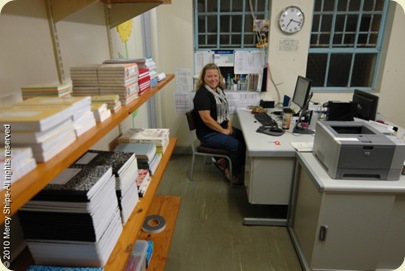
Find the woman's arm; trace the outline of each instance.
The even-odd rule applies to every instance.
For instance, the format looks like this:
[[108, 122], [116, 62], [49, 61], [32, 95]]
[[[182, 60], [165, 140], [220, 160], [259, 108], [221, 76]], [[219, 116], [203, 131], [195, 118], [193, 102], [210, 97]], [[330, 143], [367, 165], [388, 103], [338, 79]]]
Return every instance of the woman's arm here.
[[209, 110], [202, 110], [198, 112], [201, 118], [205, 125], [206, 125], [213, 130], [223, 134], [229, 135], [232, 134], [232, 125], [231, 127], [228, 123], [228, 127], [226, 128], [221, 127], [221, 125], [219, 125], [217, 121], [216, 121], [211, 117], [210, 112]]

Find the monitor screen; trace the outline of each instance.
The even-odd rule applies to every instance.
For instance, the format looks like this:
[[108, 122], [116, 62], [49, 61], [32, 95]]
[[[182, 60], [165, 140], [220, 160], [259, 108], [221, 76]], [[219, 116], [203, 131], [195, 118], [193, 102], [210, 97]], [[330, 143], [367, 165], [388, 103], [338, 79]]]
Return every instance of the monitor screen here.
[[302, 110], [305, 106], [307, 102], [311, 88], [311, 80], [307, 78], [301, 77], [303, 76], [298, 76], [293, 96], [292, 101], [295, 104]]
[[352, 109], [353, 117], [362, 118], [360, 119], [369, 120], [375, 120], [377, 112], [378, 102], [379, 97], [370, 93], [356, 89], [354, 92], [352, 102]]

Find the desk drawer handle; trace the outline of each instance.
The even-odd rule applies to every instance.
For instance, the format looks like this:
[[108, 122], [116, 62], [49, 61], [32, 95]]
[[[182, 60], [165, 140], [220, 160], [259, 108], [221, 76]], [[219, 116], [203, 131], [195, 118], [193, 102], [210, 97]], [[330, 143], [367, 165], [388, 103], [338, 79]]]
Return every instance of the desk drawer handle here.
[[327, 234], [328, 226], [324, 225], [320, 227], [319, 238], [320, 241], [325, 241], [327, 236]]

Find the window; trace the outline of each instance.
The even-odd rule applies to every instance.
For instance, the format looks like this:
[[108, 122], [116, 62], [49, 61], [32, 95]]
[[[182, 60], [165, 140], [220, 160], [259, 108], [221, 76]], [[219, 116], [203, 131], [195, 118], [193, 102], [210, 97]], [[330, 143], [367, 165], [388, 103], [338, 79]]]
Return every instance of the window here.
[[315, 0], [314, 7], [313, 21], [310, 40], [310, 46], [307, 65], [307, 77], [312, 79], [312, 88], [315, 90], [332, 90], [336, 91], [351, 90], [358, 88], [366, 90], [370, 90], [374, 88], [379, 61], [387, 11], [388, 10], [389, 0]]
[[253, 31], [254, 19], [268, 19], [269, 15], [268, 8], [268, 0], [219, 0], [215, 1], [211, 0], [194, 0], [195, 36], [195, 49], [198, 50], [251, 48], [256, 48], [256, 44], [258, 40], [257, 33]]

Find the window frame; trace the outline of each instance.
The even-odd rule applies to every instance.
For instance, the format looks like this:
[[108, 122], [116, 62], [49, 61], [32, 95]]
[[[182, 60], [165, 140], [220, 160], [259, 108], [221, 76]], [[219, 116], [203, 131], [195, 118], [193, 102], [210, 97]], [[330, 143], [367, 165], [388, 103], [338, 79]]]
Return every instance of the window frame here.
[[[252, 16], [249, 10], [246, 10], [246, 5], [249, 4], [249, 1], [254, 1], [253, 5], [257, 5], [257, 1], [261, 1], [262, 0], [225, 0], [231, 2], [236, 1], [242, 1], [242, 11], [219, 12], [221, 5], [221, 1], [226, 1], [224, 0], [217, 0], [217, 12], [198, 12], [198, 0], [193, 0], [194, 18], [194, 51], [201, 51], [226, 50], [260, 50], [260, 48], [256, 48], [255, 45], [257, 41], [257, 36], [254, 37], [253, 43], [253, 47], [245, 47], [245, 20], [246, 16]], [[232, 33], [240, 33], [241, 39], [240, 47], [221, 47], [220, 38], [221, 32], [220, 17], [227, 16], [236, 16], [234, 15], [242, 16], [241, 31], [239, 32], [229, 32]], [[216, 47], [200, 47], [199, 42], [199, 38], [200, 34], [199, 29], [199, 16], [216, 16], [216, 22], [217, 28], [216, 35]], [[265, 4], [265, 11], [258, 11], [254, 13], [256, 19], [258, 15], [262, 15], [265, 19], [269, 20], [270, 14], [269, 6], [270, 6], [269, 0], [263, 0]], [[212, 32], [205, 31], [205, 38]], [[207, 21], [205, 21], [205, 29], [207, 29]], [[205, 0], [205, 5], [209, 1], [213, 0]], [[232, 29], [232, 25], [230, 25], [230, 29]]]
[[[366, 91], [372, 91], [376, 89], [379, 71], [381, 69], [382, 57], [382, 48], [386, 31], [387, 17], [390, 5], [390, 0], [385, 0], [383, 6], [382, 12], [358, 10], [358, 11], [343, 12], [341, 11], [337, 12], [338, 0], [335, 1], [333, 11], [315, 11], [315, 0], [312, 16], [321, 15], [321, 16], [327, 14], [332, 15], [332, 19], [329, 42], [328, 46], [324, 48], [315, 48], [311, 47], [311, 40], [308, 53], [308, 63], [311, 54], [323, 54], [327, 56], [323, 86], [312, 86], [312, 90], [316, 92], [337, 92], [342, 93], [347, 92], [351, 92], [355, 89], [360, 89]], [[358, 21], [354, 35], [356, 36], [356, 41], [352, 48], [342, 47], [334, 47], [333, 41], [334, 39], [336, 19], [339, 14], [353, 14], [360, 17], [364, 14], [381, 14], [381, 22], [375, 47], [365, 48], [357, 48], [357, 38], [361, 31], [360, 30], [361, 20]], [[352, 58], [351, 60], [349, 76], [347, 80], [349, 84], [345, 87], [327, 86], [328, 80], [330, 73], [331, 57], [335, 54], [351, 54]], [[371, 78], [370, 86], [365, 87], [353, 86], [349, 85], [352, 81], [355, 58], [358, 54], [375, 54], [375, 63], [370, 72]], [[322, 31], [320, 30], [321, 24], [319, 24], [319, 28], [315, 31], [313, 29], [312, 25], [310, 33], [312, 40], [312, 35], [319, 35]], [[368, 0], [361, 0], [360, 4], [363, 6], [364, 1], [370, 1]], [[308, 65], [306, 73], [308, 77]], [[330, 0], [321, 0], [325, 2]]]

